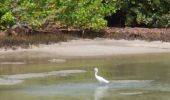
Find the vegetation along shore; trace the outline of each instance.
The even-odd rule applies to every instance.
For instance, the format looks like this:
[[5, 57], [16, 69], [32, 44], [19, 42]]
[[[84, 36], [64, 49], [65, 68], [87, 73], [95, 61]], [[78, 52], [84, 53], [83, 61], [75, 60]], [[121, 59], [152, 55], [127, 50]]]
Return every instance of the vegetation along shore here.
[[170, 42], [170, 36], [170, 1], [168, 0], [147, 0], [143, 1], [135, 0], [92, 0], [78, 0], [80, 1], [72, 0], [42, 0], [38, 1], [32, 0], [1, 0], [0, 3], [0, 47], [16, 47], [14, 46], [28, 47], [33, 44], [46, 44], [53, 43], [61, 41], [67, 41], [68, 39], [79, 38], [92, 38], [99, 37], [103, 38], [126, 39], [139, 39], [151, 41], [156, 40]]

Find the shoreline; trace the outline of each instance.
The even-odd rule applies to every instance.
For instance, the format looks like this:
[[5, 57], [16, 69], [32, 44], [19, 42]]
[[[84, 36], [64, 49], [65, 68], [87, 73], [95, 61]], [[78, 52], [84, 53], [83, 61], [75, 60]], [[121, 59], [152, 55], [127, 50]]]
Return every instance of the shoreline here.
[[119, 40], [100, 38], [96, 38], [94, 39], [83, 39], [71, 40], [67, 42], [61, 42], [47, 45], [43, 44], [41, 44], [38, 46], [32, 46], [32, 47], [27, 49], [19, 48], [15, 50], [7, 49], [9, 50], [1, 49], [0, 50], [0, 58], [7, 57], [7, 56], [12, 57], [12, 56], [17, 58], [18, 57], [58, 57], [56, 58], [65, 57], [92, 57], [103, 56], [122, 55], [137, 54], [156, 53], [170, 53], [170, 43], [168, 42], [155, 41], [149, 42], [141, 40]]
[[159, 41], [170, 42], [170, 28], [144, 28], [138, 27], [130, 28], [132, 27], [119, 28], [115, 27], [111, 27], [105, 30], [106, 31], [105, 34], [106, 32], [106, 37], [110, 37], [116, 39], [121, 39], [132, 40], [136, 39], [150, 41]]
[[[123, 40], [121, 39], [130, 40], [135, 40], [154, 41], [170, 42], [170, 27], [169, 29], [163, 28], [149, 28], [133, 27], [135, 28], [127, 27], [120, 27], [122, 28], [114, 27], [108, 27], [104, 29], [99, 31], [89, 30], [85, 30], [82, 32], [81, 30], [77, 29], [63, 29], [56, 27], [52, 27], [54, 28], [49, 28], [41, 30], [36, 30], [31, 33], [24, 34], [10, 35], [0, 35], [0, 48], [10, 49], [25, 48], [30, 48], [30, 46], [35, 45], [35, 46], [41, 44], [49, 44], [72, 40], [77, 39], [90, 39], [101, 38], [110, 39]], [[1, 31], [0, 34], [2, 34]]]

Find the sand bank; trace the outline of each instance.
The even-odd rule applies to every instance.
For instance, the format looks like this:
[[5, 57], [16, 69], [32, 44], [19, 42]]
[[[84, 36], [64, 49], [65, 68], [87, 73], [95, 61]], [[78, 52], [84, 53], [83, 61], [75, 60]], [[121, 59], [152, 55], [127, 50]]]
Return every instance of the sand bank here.
[[55, 44], [46, 45], [32, 46], [31, 48], [27, 49], [8, 50], [1, 49], [0, 52], [0, 56], [1, 58], [6, 56], [23, 57], [60, 57], [64, 56], [69, 57], [77, 57], [82, 56], [80, 57], [97, 56], [106, 56], [115, 55], [130, 54], [134, 54], [153, 53], [166, 53], [170, 52], [170, 43], [168, 42], [155, 41], [151, 42], [144, 41], [138, 40], [128, 41], [130, 40], [123, 40], [105, 39], [97, 38], [95, 39], [85, 39], [73, 40], [66, 42], [62, 42]]

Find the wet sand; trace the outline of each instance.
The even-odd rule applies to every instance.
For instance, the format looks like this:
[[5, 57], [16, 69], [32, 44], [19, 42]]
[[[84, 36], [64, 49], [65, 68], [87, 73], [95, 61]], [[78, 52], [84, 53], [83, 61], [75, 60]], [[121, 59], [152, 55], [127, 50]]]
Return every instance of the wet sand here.
[[82, 57], [101, 56], [107, 56], [118, 55], [135, 54], [154, 53], [169, 53], [170, 51], [170, 43], [166, 42], [156, 41], [150, 42], [138, 40], [128, 41], [130, 40], [121, 40], [107, 39], [97, 38], [95, 39], [83, 39], [73, 40], [66, 42], [62, 42], [54, 44], [46, 45], [40, 44], [42, 45], [36, 46], [32, 46], [31, 48], [27, 49], [23, 49], [19, 48], [16, 50], [8, 50], [0, 49], [0, 56], [1, 58], [9, 56], [10, 57], [12, 56], [17, 57]]

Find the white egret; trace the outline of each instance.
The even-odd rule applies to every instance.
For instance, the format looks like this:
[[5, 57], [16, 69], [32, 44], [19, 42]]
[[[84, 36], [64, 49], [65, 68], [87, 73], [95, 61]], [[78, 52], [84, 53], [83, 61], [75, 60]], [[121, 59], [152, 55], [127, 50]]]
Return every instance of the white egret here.
[[98, 68], [94, 68], [95, 73], [95, 77], [100, 84], [105, 84], [109, 83], [109, 81], [100, 76], [98, 76]]

